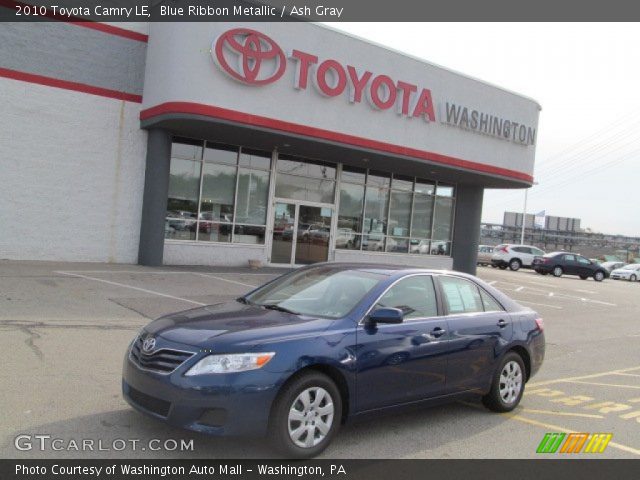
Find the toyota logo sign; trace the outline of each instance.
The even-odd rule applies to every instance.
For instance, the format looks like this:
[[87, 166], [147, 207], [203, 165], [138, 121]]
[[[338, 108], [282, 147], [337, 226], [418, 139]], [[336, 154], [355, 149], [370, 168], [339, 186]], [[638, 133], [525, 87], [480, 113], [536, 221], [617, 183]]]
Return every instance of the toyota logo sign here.
[[147, 337], [143, 342], [142, 348], [143, 352], [148, 353], [152, 352], [154, 350], [156, 343], [156, 339], [152, 337]]
[[214, 42], [212, 56], [224, 72], [237, 80], [250, 85], [265, 85], [276, 81], [284, 74], [286, 66], [286, 58], [281, 48], [269, 37], [264, 34], [251, 29], [243, 28], [237, 28], [225, 32]]

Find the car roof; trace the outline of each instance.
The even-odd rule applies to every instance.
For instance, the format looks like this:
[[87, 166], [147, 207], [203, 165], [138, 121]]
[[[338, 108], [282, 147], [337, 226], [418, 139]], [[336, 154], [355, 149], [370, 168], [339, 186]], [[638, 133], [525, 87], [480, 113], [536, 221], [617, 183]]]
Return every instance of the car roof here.
[[323, 262], [310, 265], [303, 268], [311, 269], [321, 267], [334, 267], [337, 269], [362, 271], [392, 276], [393, 275], [418, 273], [433, 274], [447, 274], [476, 279], [478, 278], [462, 272], [443, 269], [418, 268], [405, 265], [383, 264], [370, 262]]

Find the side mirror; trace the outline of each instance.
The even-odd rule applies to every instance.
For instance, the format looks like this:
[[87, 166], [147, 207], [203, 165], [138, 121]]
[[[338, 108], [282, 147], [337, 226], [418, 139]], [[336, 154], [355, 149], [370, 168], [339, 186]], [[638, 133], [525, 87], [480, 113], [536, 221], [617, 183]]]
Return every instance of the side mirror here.
[[374, 325], [379, 323], [386, 324], [398, 324], [403, 322], [404, 315], [401, 309], [395, 308], [390, 308], [382, 307], [384, 308], [379, 308], [370, 313], [367, 319], [367, 323], [370, 325]]

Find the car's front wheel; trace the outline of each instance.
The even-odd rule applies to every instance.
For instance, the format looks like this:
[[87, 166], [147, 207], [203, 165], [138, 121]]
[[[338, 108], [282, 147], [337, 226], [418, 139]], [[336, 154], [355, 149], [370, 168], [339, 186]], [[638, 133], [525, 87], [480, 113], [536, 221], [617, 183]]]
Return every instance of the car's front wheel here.
[[630, 277], [630, 281], [632, 282], [636, 282], [637, 280], [637, 278], [635, 274], [632, 274]]
[[603, 280], [605, 276], [604, 272], [600, 271], [596, 271], [593, 277], [595, 281], [599, 282], [603, 281]]
[[342, 403], [340, 394], [334, 382], [328, 377], [318, 372], [309, 372], [296, 377], [284, 386], [275, 402], [270, 421], [270, 436], [276, 448], [285, 456], [289, 458], [311, 458], [322, 452], [328, 445], [339, 428], [342, 414]]
[[495, 372], [490, 392], [482, 398], [483, 404], [491, 410], [498, 412], [507, 412], [513, 410], [519, 403], [524, 392], [525, 380], [525, 369], [521, 356], [514, 352], [510, 352], [505, 355], [499, 367]]

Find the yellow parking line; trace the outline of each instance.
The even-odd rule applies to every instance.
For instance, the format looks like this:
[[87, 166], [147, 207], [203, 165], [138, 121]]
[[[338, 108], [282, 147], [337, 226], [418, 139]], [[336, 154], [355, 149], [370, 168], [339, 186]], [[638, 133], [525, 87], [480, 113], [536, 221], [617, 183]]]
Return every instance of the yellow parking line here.
[[545, 410], [531, 409], [522, 406], [521, 410], [528, 413], [535, 413], [551, 415], [560, 416], [571, 416], [589, 418], [603, 419], [604, 417], [602, 415], [592, 414], [575, 413], [567, 412], [561, 412]]
[[589, 382], [574, 380], [567, 380], [566, 383], [584, 384], [586, 385], [601, 386], [614, 387], [621, 388], [640, 389], [640, 386], [636, 386], [620, 384], [596, 383], [598, 382]]
[[[541, 422], [524, 417], [518, 414], [508, 413], [503, 413], [502, 415], [508, 418], [540, 427], [548, 430], [569, 433], [578, 433], [577, 431], [571, 430], [566, 428], [551, 424]], [[607, 446], [629, 453], [640, 456], [640, 450], [635, 448], [624, 445], [614, 442], [610, 442]]]
[[617, 373], [622, 373], [635, 370], [639, 370], [640, 366], [623, 369], [618, 369], [610, 371], [594, 374], [579, 376], [562, 378], [558, 379], [543, 381], [539, 382], [529, 383], [527, 385], [528, 388], [565, 382], [570, 381], [587, 379], [600, 377]]

